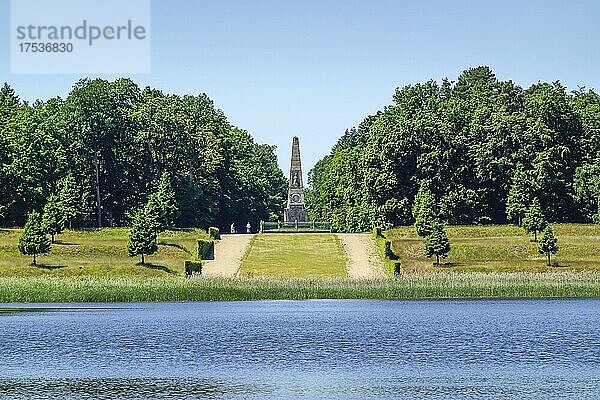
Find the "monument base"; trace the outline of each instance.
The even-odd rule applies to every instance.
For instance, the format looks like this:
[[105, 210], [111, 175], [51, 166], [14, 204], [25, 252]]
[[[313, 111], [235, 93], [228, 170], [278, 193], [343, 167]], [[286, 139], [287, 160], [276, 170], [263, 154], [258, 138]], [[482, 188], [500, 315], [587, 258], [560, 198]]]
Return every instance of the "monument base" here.
[[284, 222], [308, 222], [308, 215], [306, 209], [303, 204], [298, 205], [291, 205], [284, 210]]

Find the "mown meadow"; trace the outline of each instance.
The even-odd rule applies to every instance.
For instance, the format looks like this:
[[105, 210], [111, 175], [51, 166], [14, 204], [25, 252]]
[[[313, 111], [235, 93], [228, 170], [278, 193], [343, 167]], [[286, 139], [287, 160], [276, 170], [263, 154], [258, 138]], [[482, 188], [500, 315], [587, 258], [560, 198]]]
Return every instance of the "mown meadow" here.
[[343, 277], [347, 275], [346, 268], [346, 258], [339, 239], [335, 234], [318, 234], [302, 233], [298, 234], [280, 233], [256, 235], [252, 241], [249, 249], [244, 258], [238, 275], [243, 276], [264, 276], [262, 275], [285, 277]]
[[98, 276], [107, 277], [184, 275], [184, 260], [194, 258], [197, 240], [208, 237], [204, 230], [193, 229], [167, 230], [158, 236], [159, 249], [156, 254], [146, 257], [146, 265], [139, 264], [139, 257], [129, 257], [127, 247], [129, 228], [101, 228], [103, 229], [67, 230], [56, 238], [57, 243], [53, 244], [50, 253], [38, 257], [38, 268], [31, 265], [32, 257], [21, 254], [17, 248], [19, 238], [23, 229], [0, 229], [0, 277], [45, 276], [70, 277], [75, 276]]
[[21, 255], [16, 248], [22, 229], [0, 229], [0, 302], [201, 301], [281, 299], [419, 299], [442, 298], [527, 298], [600, 297], [600, 225], [556, 224], [554, 228], [561, 249], [553, 259], [557, 266], [546, 267], [544, 256], [537, 252], [537, 244], [519, 228], [512, 226], [451, 226], [447, 228], [452, 248], [446, 263], [438, 267], [424, 256], [423, 240], [417, 237], [413, 227], [401, 227], [385, 232], [402, 263], [402, 276], [370, 280], [346, 279], [343, 253], [336, 235], [284, 234], [257, 235], [244, 259], [237, 278], [184, 277], [183, 260], [193, 258], [197, 239], [208, 237], [203, 230], [168, 230], [159, 236], [159, 251], [146, 259], [149, 265], [141, 265], [138, 258], [129, 258], [127, 251], [128, 228], [104, 228], [100, 230], [66, 230], [48, 255], [40, 256], [38, 268], [31, 265], [31, 257]]
[[538, 243], [532, 241], [533, 237], [525, 233], [520, 227], [510, 225], [474, 226], [448, 226], [446, 229], [451, 245], [449, 256], [440, 267], [433, 267], [432, 260], [425, 257], [423, 239], [417, 236], [414, 227], [410, 226], [396, 228], [386, 232], [386, 237], [391, 240], [393, 249], [402, 262], [402, 271], [409, 274], [444, 271], [451, 272], [547, 272], [558, 271], [567, 272], [590, 271], [600, 271], [600, 224], [552, 224], [554, 233], [558, 239], [559, 251], [552, 259], [553, 267], [546, 266], [545, 256], [538, 253]]

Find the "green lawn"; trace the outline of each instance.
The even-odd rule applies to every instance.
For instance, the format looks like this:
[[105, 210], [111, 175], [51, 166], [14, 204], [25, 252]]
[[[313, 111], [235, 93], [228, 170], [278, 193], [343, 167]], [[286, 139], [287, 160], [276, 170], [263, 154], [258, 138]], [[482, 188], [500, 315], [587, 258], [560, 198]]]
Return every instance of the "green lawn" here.
[[273, 233], [256, 235], [251, 242], [249, 249], [243, 260], [239, 273], [240, 276], [261, 276], [266, 275], [284, 277], [342, 277], [347, 275], [345, 255], [338, 237], [332, 234], [312, 234], [306, 233], [296, 234]]
[[31, 266], [32, 257], [21, 255], [17, 248], [19, 238], [23, 229], [0, 229], [0, 276], [139, 276], [153, 276], [182, 275], [184, 260], [191, 258], [195, 251], [197, 239], [208, 236], [201, 230], [180, 230], [163, 232], [159, 237], [159, 251], [154, 255], [146, 257], [147, 265], [139, 265], [139, 257], [129, 258], [127, 250], [129, 228], [105, 228], [85, 230], [66, 230], [64, 234], [56, 236], [58, 243], [53, 244], [50, 254], [38, 256], [38, 267]]
[[560, 249], [559, 253], [552, 257], [552, 263], [557, 262], [560, 268], [546, 266], [545, 256], [538, 253], [538, 244], [532, 241], [532, 236], [525, 234], [521, 228], [509, 225], [481, 226], [448, 226], [447, 231], [452, 249], [447, 260], [450, 264], [442, 267], [433, 267], [431, 260], [424, 256], [424, 241], [416, 235], [414, 227], [401, 227], [390, 230], [386, 234], [393, 244], [393, 249], [400, 258], [404, 272], [430, 272], [435, 270], [492, 272], [513, 272], [582, 271], [591, 270], [600, 271], [600, 225], [584, 224], [552, 224]]

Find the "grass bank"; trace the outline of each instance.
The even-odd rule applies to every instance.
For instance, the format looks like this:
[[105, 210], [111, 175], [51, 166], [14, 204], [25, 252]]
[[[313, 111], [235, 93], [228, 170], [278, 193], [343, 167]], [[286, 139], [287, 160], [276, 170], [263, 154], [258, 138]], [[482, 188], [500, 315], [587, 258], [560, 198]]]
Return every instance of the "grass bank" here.
[[101, 276], [105, 277], [138, 276], [154, 277], [168, 275], [184, 275], [184, 261], [191, 258], [196, 251], [197, 239], [209, 237], [203, 230], [191, 229], [170, 230], [159, 234], [159, 249], [154, 255], [146, 257], [147, 265], [138, 264], [139, 257], [132, 258], [128, 256], [127, 248], [129, 228], [101, 228], [103, 229], [67, 230], [56, 238], [58, 242], [53, 244], [49, 254], [38, 257], [39, 267], [32, 266], [32, 257], [20, 254], [17, 247], [23, 229], [0, 229], [0, 277], [29, 276], [56, 276], [60, 277], [81, 276]]
[[0, 303], [29, 302], [130, 302], [153, 301], [215, 301], [285, 299], [293, 300], [316, 299], [475, 299], [498, 298], [557, 298], [600, 297], [600, 273], [591, 272], [571, 273], [455, 273], [441, 272], [433, 274], [410, 274], [397, 279], [357, 280], [342, 278], [319, 279], [283, 278], [178, 278], [128, 277], [116, 278], [82, 277], [61, 278], [57, 277], [34, 277], [0, 278]]
[[414, 227], [399, 227], [386, 232], [386, 237], [391, 240], [394, 253], [400, 257], [403, 273], [427, 273], [442, 269], [455, 272], [553, 272], [558, 270], [572, 272], [592, 271], [600, 272], [600, 225], [586, 224], [553, 224], [552, 227], [557, 238], [560, 250], [552, 259], [559, 267], [547, 267], [545, 256], [538, 253], [538, 243], [532, 242], [532, 236], [525, 233], [523, 229], [510, 225], [478, 226], [448, 226], [446, 230], [451, 244], [451, 251], [447, 260], [450, 264], [440, 267], [434, 267], [431, 260], [426, 257], [424, 251], [424, 241], [416, 235]]
[[347, 276], [345, 255], [339, 239], [337, 235], [326, 233], [313, 234], [309, 233], [298, 233], [294, 234], [282, 233], [273, 234], [269, 233], [256, 235], [251, 242], [248, 252], [244, 257], [239, 272], [240, 276], [312, 277], [342, 277]]

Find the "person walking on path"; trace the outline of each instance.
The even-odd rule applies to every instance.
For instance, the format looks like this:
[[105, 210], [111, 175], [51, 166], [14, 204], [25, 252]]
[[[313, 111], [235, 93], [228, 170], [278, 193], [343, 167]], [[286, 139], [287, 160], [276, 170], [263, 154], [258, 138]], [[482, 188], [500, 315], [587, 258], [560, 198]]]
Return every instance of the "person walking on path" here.
[[233, 222], [230, 227], [230, 232], [231, 234], [235, 234], [235, 226]]
[[249, 234], [251, 233], [251, 226], [250, 222], [247, 222], [246, 227], [248, 235]]

